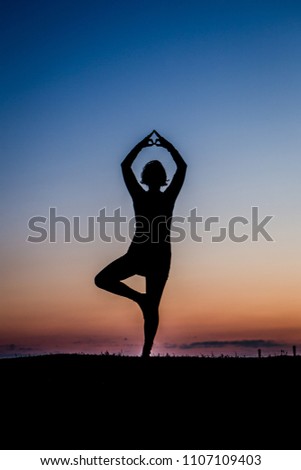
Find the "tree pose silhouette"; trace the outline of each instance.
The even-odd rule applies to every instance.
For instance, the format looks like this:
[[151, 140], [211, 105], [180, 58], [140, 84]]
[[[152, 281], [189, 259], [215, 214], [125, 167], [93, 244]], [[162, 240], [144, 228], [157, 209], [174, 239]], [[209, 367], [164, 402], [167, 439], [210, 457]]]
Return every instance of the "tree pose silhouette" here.
[[[118, 295], [126, 297], [138, 303], [142, 311], [144, 319], [144, 343], [142, 357], [149, 357], [159, 322], [159, 306], [162, 295], [169, 273], [171, 257], [170, 229], [174, 204], [184, 182], [187, 165], [179, 153], [171, 143], [154, 130], [133, 148], [121, 164], [124, 181], [133, 200], [136, 224], [134, 237], [126, 254], [111, 263], [95, 276], [95, 286]], [[167, 179], [164, 167], [158, 160], [152, 160], [145, 165], [141, 175], [141, 183], [148, 186], [148, 190], [144, 190], [137, 180], [131, 167], [141, 150], [152, 145], [163, 147], [170, 153], [176, 165], [177, 169], [171, 182], [163, 193], [160, 188], [167, 185]], [[142, 293], [135, 290], [126, 285], [122, 281], [136, 274], [146, 277], [146, 292]]]

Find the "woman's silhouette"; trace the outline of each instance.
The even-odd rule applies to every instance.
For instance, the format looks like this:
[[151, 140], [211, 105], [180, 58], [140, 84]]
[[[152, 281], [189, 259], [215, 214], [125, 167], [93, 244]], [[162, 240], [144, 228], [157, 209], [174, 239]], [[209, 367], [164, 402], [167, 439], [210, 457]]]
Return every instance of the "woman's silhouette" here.
[[[187, 165], [173, 145], [155, 131], [153, 131], [133, 148], [121, 164], [125, 183], [133, 200], [135, 215], [135, 233], [127, 253], [104, 268], [95, 278], [95, 286], [128, 298], [138, 303], [142, 311], [144, 319], [144, 344], [142, 356], [147, 358], [150, 353], [157, 330], [159, 321], [159, 306], [161, 298], [169, 273], [171, 257], [170, 234], [170, 229], [174, 205], [184, 181]], [[161, 192], [161, 187], [167, 185], [166, 173], [164, 168], [160, 162], [156, 160], [148, 162], [143, 169], [141, 183], [148, 186], [148, 191], [144, 190], [138, 182], [132, 170], [131, 166], [141, 150], [152, 145], [162, 146], [169, 151], [177, 167], [174, 177], [166, 190]], [[141, 293], [129, 287], [121, 281], [136, 274], [146, 277], [146, 293]], [[155, 140], [151, 139], [155, 135]]]

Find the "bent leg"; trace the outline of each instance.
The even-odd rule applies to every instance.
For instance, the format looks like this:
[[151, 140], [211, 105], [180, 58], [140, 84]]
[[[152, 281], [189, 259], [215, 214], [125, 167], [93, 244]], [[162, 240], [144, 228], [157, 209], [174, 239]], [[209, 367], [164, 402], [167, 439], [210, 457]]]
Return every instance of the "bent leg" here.
[[145, 302], [143, 310], [144, 318], [144, 343], [142, 355], [144, 357], [149, 357], [153, 344], [154, 339], [158, 328], [159, 320], [159, 306], [163, 291], [167, 280], [167, 276], [164, 276], [157, 273], [152, 273], [146, 276], [146, 293], [144, 301]]
[[126, 254], [111, 263], [96, 275], [95, 280], [96, 286], [102, 289], [106, 290], [110, 292], [130, 299], [140, 304], [141, 298], [144, 294], [142, 294], [123, 283], [121, 281], [136, 274], [135, 269]]

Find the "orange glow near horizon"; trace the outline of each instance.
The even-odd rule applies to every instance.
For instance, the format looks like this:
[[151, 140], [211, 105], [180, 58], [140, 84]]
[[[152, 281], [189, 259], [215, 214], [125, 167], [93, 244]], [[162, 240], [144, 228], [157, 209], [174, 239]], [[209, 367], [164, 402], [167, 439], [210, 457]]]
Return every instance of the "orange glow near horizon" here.
[[[295, 265], [286, 258], [286, 264], [279, 262], [279, 248], [275, 244], [265, 248], [271, 252], [263, 259], [261, 246], [257, 244], [258, 254], [256, 259], [256, 246], [210, 246], [186, 242], [185, 258], [178, 247], [174, 247], [172, 268], [161, 303], [160, 324], [153, 352], [181, 354], [207, 352], [200, 348], [190, 351], [181, 349], [183, 344], [216, 341], [263, 340], [286, 344], [301, 344], [301, 302]], [[6, 271], [2, 301], [4, 305], [0, 338], [1, 344], [20, 344], [21, 348], [31, 347], [40, 351], [75, 351], [102, 352], [107, 351], [138, 354], [143, 340], [143, 322], [138, 306], [130, 301], [99, 290], [93, 285], [93, 277], [102, 266], [94, 258], [95, 246], [67, 246], [65, 251], [59, 246], [44, 245], [43, 250], [39, 249], [39, 254], [34, 254], [34, 247], [28, 245], [18, 259], [19, 270], [11, 268]], [[133, 287], [143, 291], [144, 279], [137, 277], [127, 281]], [[267, 263], [267, 258], [272, 259], [278, 249], [277, 266]], [[26, 261], [30, 255], [31, 261], [30, 277]], [[283, 278], [284, 269], [290, 274]], [[236, 249], [238, 255], [233, 258]], [[109, 257], [106, 252], [106, 262]]]

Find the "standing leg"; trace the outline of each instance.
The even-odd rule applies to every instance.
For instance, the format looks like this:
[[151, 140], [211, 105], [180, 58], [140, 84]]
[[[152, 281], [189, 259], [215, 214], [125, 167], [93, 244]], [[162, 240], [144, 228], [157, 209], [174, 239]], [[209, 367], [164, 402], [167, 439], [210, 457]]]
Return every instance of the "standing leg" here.
[[102, 289], [106, 290], [110, 292], [130, 299], [136, 302], [140, 305], [141, 301], [145, 294], [143, 294], [131, 288], [125, 284], [121, 282], [123, 280], [136, 274], [136, 270], [128, 256], [124, 255], [111, 263], [95, 276], [95, 282], [96, 286]]
[[163, 291], [167, 280], [167, 276], [163, 276], [157, 273], [153, 272], [153, 273], [146, 275], [146, 293], [144, 297], [143, 305], [144, 325], [144, 344], [143, 348], [142, 357], [149, 357], [153, 344], [154, 339], [158, 328], [159, 320], [159, 306]]

